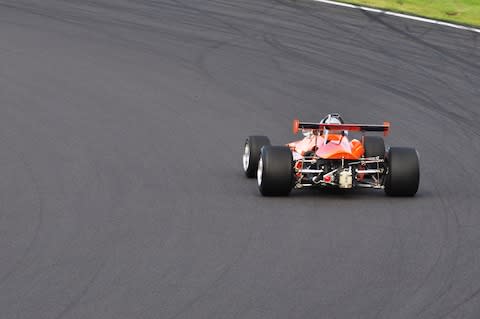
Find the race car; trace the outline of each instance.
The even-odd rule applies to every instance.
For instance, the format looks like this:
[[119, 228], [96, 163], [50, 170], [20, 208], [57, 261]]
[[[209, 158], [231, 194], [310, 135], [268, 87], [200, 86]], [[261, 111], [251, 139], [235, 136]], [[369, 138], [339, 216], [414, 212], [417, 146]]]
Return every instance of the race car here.
[[[304, 137], [300, 140], [292, 142], [282, 146], [272, 146], [268, 137], [264, 136], [249, 136], [244, 143], [244, 151], [242, 159], [244, 171], [247, 177], [252, 178], [256, 177], [259, 190], [263, 196], [286, 196], [294, 189], [300, 189], [308, 187], [317, 187], [346, 189], [361, 188], [383, 189], [388, 196], [413, 196], [417, 193], [420, 178], [418, 153], [414, 148], [404, 147], [391, 147], [386, 150], [383, 137], [365, 134], [371, 132], [382, 132], [386, 137], [390, 130], [390, 123], [385, 121], [382, 125], [362, 124], [345, 124], [341, 116], [336, 113], [326, 115], [320, 122], [304, 122], [297, 120], [293, 120], [293, 131], [295, 135], [301, 131]], [[361, 132], [361, 140], [348, 137], [350, 132]]]

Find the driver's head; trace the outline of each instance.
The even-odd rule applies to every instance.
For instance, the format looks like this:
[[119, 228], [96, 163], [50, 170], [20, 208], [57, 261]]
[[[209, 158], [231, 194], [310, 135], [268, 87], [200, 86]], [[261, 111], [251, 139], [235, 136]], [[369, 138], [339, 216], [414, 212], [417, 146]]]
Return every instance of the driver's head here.
[[[325, 124], [344, 124], [344, 122], [341, 116], [337, 113], [328, 114], [328, 115], [322, 119], [320, 123]], [[344, 131], [343, 134], [346, 135], [348, 131]]]
[[344, 124], [344, 122], [340, 115], [337, 113], [328, 114], [328, 115], [322, 119], [320, 123], [325, 124]]

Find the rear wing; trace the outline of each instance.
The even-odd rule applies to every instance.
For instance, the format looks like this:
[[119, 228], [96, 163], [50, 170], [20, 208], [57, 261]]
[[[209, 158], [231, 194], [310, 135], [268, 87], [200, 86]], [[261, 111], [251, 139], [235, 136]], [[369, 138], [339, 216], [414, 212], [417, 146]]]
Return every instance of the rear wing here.
[[330, 124], [322, 123], [306, 122], [302, 122], [297, 119], [293, 120], [293, 133], [296, 134], [299, 132], [299, 129], [317, 129], [340, 130], [348, 131], [371, 132], [383, 132], [384, 136], [388, 135], [390, 128], [390, 123], [385, 121], [383, 125], [361, 124]]

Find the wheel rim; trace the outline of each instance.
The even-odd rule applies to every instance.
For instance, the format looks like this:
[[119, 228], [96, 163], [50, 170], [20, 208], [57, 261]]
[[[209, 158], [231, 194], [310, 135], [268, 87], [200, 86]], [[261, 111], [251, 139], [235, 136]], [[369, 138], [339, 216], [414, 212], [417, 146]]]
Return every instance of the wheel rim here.
[[263, 166], [263, 161], [261, 157], [258, 164], [257, 175], [257, 180], [258, 186], [261, 186], [262, 182]]
[[243, 165], [244, 171], [247, 171], [249, 166], [250, 156], [250, 149], [248, 143], [245, 144], [245, 145], [243, 157]]

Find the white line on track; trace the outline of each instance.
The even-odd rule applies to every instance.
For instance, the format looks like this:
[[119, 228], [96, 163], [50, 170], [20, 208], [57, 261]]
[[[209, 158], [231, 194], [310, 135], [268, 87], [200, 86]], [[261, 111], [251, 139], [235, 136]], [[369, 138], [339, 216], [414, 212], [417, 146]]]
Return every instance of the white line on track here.
[[442, 21], [415, 16], [377, 9], [351, 4], [328, 0], [312, 0], [312, 1], [324, 3], [339, 6], [357, 9], [370, 12], [381, 13], [387, 15], [408, 19], [422, 22], [444, 26], [448, 27], [480, 33], [480, 29], [475, 28], [466, 26], [459, 25]]

